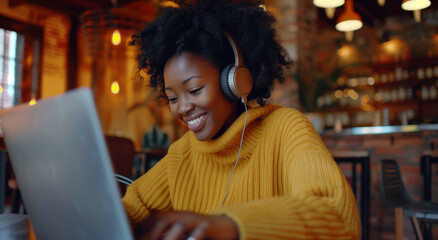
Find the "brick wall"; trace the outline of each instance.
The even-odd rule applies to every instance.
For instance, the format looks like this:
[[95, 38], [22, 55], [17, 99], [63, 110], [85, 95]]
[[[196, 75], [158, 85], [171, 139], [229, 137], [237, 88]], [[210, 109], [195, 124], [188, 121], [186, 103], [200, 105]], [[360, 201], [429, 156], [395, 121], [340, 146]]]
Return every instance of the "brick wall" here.
[[[381, 192], [381, 170], [380, 161], [383, 159], [394, 159], [398, 161], [407, 192], [415, 199], [420, 199], [423, 193], [422, 184], [422, 178], [420, 172], [420, 157], [425, 150], [430, 150], [438, 147], [438, 131], [426, 131], [422, 132], [385, 134], [379, 135], [346, 136], [326, 135], [321, 138], [330, 150], [367, 150], [370, 154], [370, 169], [371, 173], [370, 194], [370, 229], [369, 233], [370, 239], [395, 239], [394, 230], [394, 210], [384, 204], [382, 197]], [[416, 239], [409, 220], [405, 215], [404, 222], [404, 231], [405, 239]], [[432, 183], [432, 200], [438, 201], [438, 186]], [[432, 168], [433, 181], [438, 181], [438, 167]], [[341, 168], [349, 179], [350, 174], [347, 167], [343, 166]], [[438, 239], [438, 232], [434, 230], [434, 237]]]
[[[269, 12], [272, 13], [277, 20], [275, 27], [277, 35], [279, 41], [286, 51], [289, 58], [293, 61], [292, 70], [285, 73], [286, 78], [284, 84], [274, 87], [272, 94], [272, 103], [295, 108], [302, 109], [302, 104], [299, 100], [300, 91], [296, 77], [297, 71], [299, 68], [300, 76], [300, 84], [304, 85], [307, 89], [311, 89], [315, 87], [315, 83], [313, 80], [314, 67], [316, 60], [315, 58], [314, 43], [313, 39], [317, 32], [317, 8], [314, 7], [311, 1], [287, 0], [276, 0], [272, 1], [266, 1]], [[316, 99], [315, 94], [311, 91], [305, 94], [309, 95], [308, 99]]]

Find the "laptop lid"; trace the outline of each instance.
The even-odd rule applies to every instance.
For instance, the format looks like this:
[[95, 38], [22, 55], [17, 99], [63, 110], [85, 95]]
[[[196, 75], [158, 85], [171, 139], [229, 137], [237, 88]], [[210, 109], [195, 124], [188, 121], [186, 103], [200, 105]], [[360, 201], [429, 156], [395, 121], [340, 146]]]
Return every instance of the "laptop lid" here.
[[0, 112], [0, 123], [2, 127], [5, 142], [20, 189], [25, 206], [32, 223], [37, 238], [46, 240], [73, 239], [132, 239], [132, 235], [125, 211], [121, 202], [110, 159], [96, 111], [91, 91], [87, 88], [79, 88], [68, 92], [62, 95], [42, 100], [33, 106], [23, 105], [8, 109]]

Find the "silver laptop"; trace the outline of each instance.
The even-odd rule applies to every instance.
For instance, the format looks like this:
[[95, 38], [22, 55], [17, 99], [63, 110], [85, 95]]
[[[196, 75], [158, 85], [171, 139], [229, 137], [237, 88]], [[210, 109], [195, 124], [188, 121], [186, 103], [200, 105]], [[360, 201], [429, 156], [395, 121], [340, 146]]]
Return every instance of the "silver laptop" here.
[[34, 106], [23, 105], [10, 109], [0, 111], [0, 122], [3, 132], [6, 145], [19, 186], [26, 209], [30, 218], [37, 238], [43, 240], [76, 239], [133, 239], [131, 231], [122, 203], [104, 138], [96, 111], [91, 90], [86, 88], [80, 88], [55, 97], [41, 100]]

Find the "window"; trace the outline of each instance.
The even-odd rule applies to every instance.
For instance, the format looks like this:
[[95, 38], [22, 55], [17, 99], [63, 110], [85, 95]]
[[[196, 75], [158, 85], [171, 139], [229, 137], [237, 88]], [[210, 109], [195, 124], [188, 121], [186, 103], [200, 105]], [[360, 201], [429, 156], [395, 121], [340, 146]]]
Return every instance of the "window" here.
[[36, 98], [40, 95], [41, 57], [41, 44], [43, 37], [43, 31], [42, 27], [29, 24], [2, 16], [0, 16], [0, 110], [14, 106], [25, 102], [29, 102], [32, 98]]
[[16, 32], [0, 28], [0, 109], [8, 108], [20, 103], [20, 93], [22, 66], [24, 36]]

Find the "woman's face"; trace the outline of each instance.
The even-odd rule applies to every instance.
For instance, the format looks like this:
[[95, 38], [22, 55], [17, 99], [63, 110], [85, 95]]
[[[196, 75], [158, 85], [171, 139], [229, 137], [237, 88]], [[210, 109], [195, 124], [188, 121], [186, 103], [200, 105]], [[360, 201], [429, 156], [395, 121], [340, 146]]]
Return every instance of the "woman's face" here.
[[237, 117], [237, 102], [226, 99], [220, 87], [220, 73], [217, 67], [201, 55], [195, 54], [188, 52], [183, 52], [182, 54], [171, 57], [166, 64], [164, 70], [164, 75], [165, 91], [168, 98], [171, 112], [185, 123], [191, 131], [193, 131], [197, 139], [203, 141], [213, 139], [219, 137], [234, 121]]

